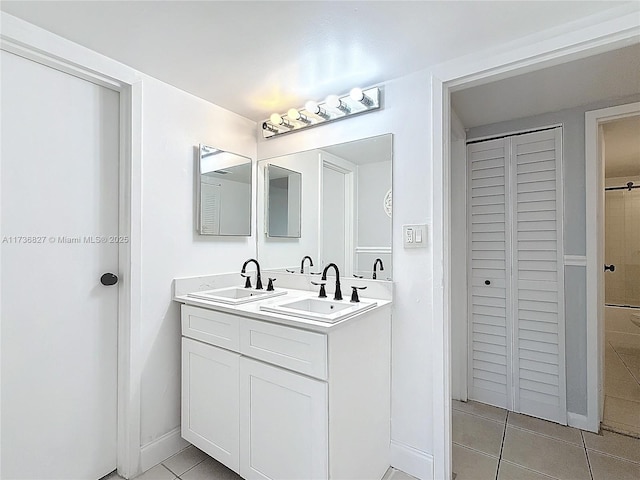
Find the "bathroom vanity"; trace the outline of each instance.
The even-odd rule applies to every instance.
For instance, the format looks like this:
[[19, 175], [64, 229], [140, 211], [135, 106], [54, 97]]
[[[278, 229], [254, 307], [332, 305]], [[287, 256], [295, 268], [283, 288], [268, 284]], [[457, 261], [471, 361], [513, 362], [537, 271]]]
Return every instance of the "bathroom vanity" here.
[[[272, 296], [247, 300], [252, 294], [230, 288], [218, 290], [231, 297], [245, 295], [239, 299], [207, 300], [204, 283], [177, 279], [174, 284], [174, 300], [181, 302], [182, 344], [182, 437], [247, 479], [380, 479], [389, 467], [390, 419], [390, 335], [391, 299], [364, 299], [361, 307], [346, 300], [317, 299], [317, 291], [279, 287]], [[323, 313], [302, 312], [300, 316], [278, 313], [279, 306], [285, 304], [307, 308], [343, 309], [344, 315], [327, 315], [328, 321], [317, 320]], [[236, 276], [223, 276], [207, 285], [234, 287]], [[285, 274], [278, 279], [278, 286], [305, 284]], [[257, 290], [257, 298], [266, 292]]]

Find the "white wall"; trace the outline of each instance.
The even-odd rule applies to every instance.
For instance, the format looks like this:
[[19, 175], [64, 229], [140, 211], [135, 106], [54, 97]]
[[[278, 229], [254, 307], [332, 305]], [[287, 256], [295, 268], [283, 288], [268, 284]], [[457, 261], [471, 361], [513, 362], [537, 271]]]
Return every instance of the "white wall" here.
[[202, 143], [255, 159], [255, 123], [148, 76], [143, 76], [143, 151], [142, 210], [142, 292], [140, 346], [142, 363], [141, 402], [141, 445], [148, 444], [180, 425], [180, 327], [179, 306], [171, 300], [172, 278], [217, 273], [240, 271], [243, 261], [255, 255], [255, 231], [251, 237], [223, 237], [201, 236], [196, 233], [194, 224], [195, 198], [195, 161], [198, 143]]
[[[273, 268], [294, 267], [300, 264], [301, 259], [306, 255], [312, 256], [315, 261], [318, 257], [318, 214], [320, 162], [318, 152], [312, 151], [284, 158], [269, 158], [268, 162], [259, 162], [258, 167], [258, 175], [257, 198], [264, 199], [265, 195], [265, 170], [267, 163], [302, 173], [301, 194], [302, 201], [301, 206], [302, 217], [301, 238], [267, 237], [265, 227], [265, 212], [263, 206], [267, 204], [262, 201], [258, 201], [257, 224], [257, 247], [261, 268]], [[262, 155], [261, 159], [268, 158]], [[282, 155], [273, 155], [279, 157]]]
[[432, 266], [431, 231], [429, 227], [428, 249], [402, 249], [401, 225], [412, 223], [431, 223], [431, 193], [428, 187], [431, 183], [431, 144], [429, 119], [430, 99], [430, 76], [424, 72], [384, 83], [383, 109], [346, 120], [276, 138], [258, 140], [258, 158], [269, 158], [388, 133], [394, 133], [393, 183], [394, 201], [393, 224], [393, 264], [395, 284], [392, 325], [392, 463], [410, 474], [424, 478], [432, 477], [433, 392], [430, 345], [431, 331]]

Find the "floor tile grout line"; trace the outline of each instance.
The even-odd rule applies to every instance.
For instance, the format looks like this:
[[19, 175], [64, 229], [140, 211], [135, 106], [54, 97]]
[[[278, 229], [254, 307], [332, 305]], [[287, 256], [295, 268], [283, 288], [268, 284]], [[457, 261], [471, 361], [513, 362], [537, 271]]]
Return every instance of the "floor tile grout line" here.
[[466, 411], [453, 408], [452, 411], [469, 415], [491, 421], [497, 423], [501, 424], [506, 423], [506, 416], [504, 421], [495, 419], [496, 418], [490, 418], [486, 416], [479, 414]]
[[582, 430], [580, 430], [580, 433], [586, 458], [590, 476], [591, 480], [593, 480], [593, 473], [591, 468], [590, 461], [585, 439], [584, 440], [584, 435]]
[[625, 457], [617, 456], [617, 455], [606, 452], [601, 451], [597, 449], [593, 448], [586, 447], [587, 452], [592, 452], [596, 454], [625, 462], [630, 463], [634, 465], [640, 465], [640, 461], [637, 461], [631, 460]]
[[499, 457], [495, 455], [490, 454], [477, 449], [457, 442], [452, 442], [452, 445], [456, 445], [462, 448], [464, 448], [476, 453], [495, 459], [499, 459]]
[[[626, 363], [619, 353], [617, 351], [611, 342], [607, 342], [611, 347], [618, 358], [621, 361], [625, 368], [634, 380], [640, 385], [640, 383]], [[605, 362], [605, 367], [606, 365], [606, 360]]]
[[498, 458], [498, 462], [496, 471], [495, 480], [498, 480], [499, 473], [500, 469], [500, 465], [502, 460], [502, 457], [504, 446], [506, 435], [507, 428], [508, 422], [509, 412], [508, 410], [505, 417], [505, 421], [503, 427], [503, 435]]
[[[577, 447], [581, 445], [567, 440], [566, 440], [547, 434], [540, 432], [536, 430], [532, 430], [527, 428], [511, 424], [508, 424], [507, 426], [523, 431], [535, 434], [547, 438], [565, 443]], [[569, 428], [573, 428], [575, 427], [566, 427]], [[576, 428], [580, 432], [582, 431]]]
[[543, 472], [541, 472], [530, 467], [519, 464], [512, 461], [506, 460], [500, 460], [503, 462], [520, 468], [526, 470], [537, 473], [538, 474], [551, 480], [561, 480], [556, 477], [554, 477]]

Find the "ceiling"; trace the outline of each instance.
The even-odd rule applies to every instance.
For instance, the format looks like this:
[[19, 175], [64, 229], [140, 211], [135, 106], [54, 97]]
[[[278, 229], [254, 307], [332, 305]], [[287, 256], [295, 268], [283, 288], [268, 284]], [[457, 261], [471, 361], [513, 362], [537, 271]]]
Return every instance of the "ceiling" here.
[[392, 136], [388, 134], [363, 139], [322, 148], [320, 149], [357, 165], [382, 162], [392, 160]]
[[2, 0], [0, 9], [130, 66], [138, 70], [253, 120], [261, 121], [274, 111], [282, 112], [293, 106], [302, 106], [307, 99], [321, 100], [330, 93], [344, 94], [353, 86], [370, 86], [423, 69], [431, 65], [481, 50], [500, 46], [508, 42], [630, 2], [590, 1], [519, 2], [515, 1], [288, 1], [12, 1]]
[[632, 176], [640, 176], [640, 116], [635, 116], [611, 122], [604, 124], [603, 129], [605, 149], [605, 177], [608, 178]]
[[640, 93], [640, 43], [627, 47], [493, 82], [452, 93], [452, 106], [465, 127], [470, 128], [581, 106], [596, 102]]

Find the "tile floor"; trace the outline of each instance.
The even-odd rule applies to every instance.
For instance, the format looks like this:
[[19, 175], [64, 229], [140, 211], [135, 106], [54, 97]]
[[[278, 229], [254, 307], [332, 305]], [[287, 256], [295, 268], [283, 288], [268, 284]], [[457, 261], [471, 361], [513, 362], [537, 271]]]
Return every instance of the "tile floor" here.
[[604, 431], [599, 435], [541, 420], [479, 403], [453, 401], [453, 470], [457, 480], [640, 480], [640, 440], [608, 431]]
[[607, 332], [606, 336], [605, 359], [605, 400], [604, 417], [602, 423], [611, 430], [636, 436], [640, 436], [640, 348], [626, 339], [637, 336], [621, 334], [613, 332]]
[[[154, 467], [135, 479], [136, 480], [242, 480], [242, 478], [234, 472], [193, 446], [189, 446], [180, 452]], [[403, 472], [390, 468], [385, 475], [383, 480], [417, 480], [410, 476]], [[100, 480], [122, 480], [115, 472]]]

